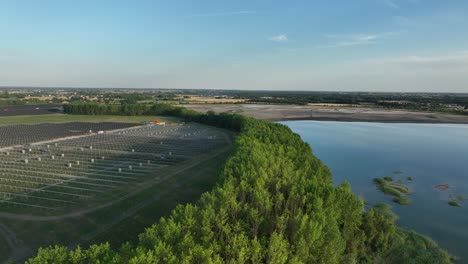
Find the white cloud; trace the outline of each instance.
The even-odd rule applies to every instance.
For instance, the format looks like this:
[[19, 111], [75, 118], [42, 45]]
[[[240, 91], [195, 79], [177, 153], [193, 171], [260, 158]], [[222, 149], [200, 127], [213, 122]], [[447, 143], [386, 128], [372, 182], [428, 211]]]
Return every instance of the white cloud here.
[[282, 34], [274, 36], [273, 36], [269, 38], [270, 41], [279, 42], [288, 42], [289, 40], [286, 34]]
[[344, 47], [349, 46], [366, 45], [375, 44], [382, 40], [391, 38], [395, 36], [401, 34], [397, 32], [382, 32], [384, 33], [372, 34], [365, 34], [343, 35], [326, 35], [326, 38], [338, 40], [334, 42], [320, 46], [318, 47], [325, 48]]
[[385, 65], [391, 67], [398, 67], [404, 70], [426, 70], [443, 71], [468, 71], [468, 51], [459, 51], [446, 54], [439, 55], [425, 56], [415, 55], [392, 58], [375, 59], [367, 60], [366, 63], [372, 64], [376, 64]]

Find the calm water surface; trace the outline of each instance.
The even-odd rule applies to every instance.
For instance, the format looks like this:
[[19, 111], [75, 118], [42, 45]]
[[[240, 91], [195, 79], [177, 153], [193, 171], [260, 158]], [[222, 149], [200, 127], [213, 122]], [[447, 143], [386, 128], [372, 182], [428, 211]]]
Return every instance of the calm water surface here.
[[[430, 124], [400, 124], [300, 121], [287, 121], [282, 123], [288, 126], [312, 146], [314, 153], [332, 170], [334, 182], [338, 184], [345, 180], [350, 182], [354, 192], [370, 203], [384, 202], [390, 204], [399, 217], [398, 224], [403, 227], [408, 228], [429, 236], [454, 255], [461, 257], [463, 263], [468, 263], [468, 200], [461, 202], [462, 207], [452, 207], [448, 205], [449, 195], [464, 195], [468, 199], [468, 125]], [[391, 197], [384, 195], [376, 189], [372, 182], [373, 177], [391, 176], [396, 180], [401, 178], [413, 193], [410, 197], [412, 204], [405, 206], [401, 206], [392, 202]], [[447, 191], [436, 190], [434, 186], [439, 184], [448, 184], [452, 187]], [[406, 181], [407, 176], [413, 176], [413, 181]], [[394, 174], [398, 169], [403, 174]]]

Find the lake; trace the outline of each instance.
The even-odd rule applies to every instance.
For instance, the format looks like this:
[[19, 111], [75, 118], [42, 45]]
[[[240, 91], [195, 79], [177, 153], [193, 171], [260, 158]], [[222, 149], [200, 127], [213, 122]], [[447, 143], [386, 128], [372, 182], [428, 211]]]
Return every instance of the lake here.
[[[455, 196], [462, 195], [468, 198], [468, 125], [436, 124], [395, 124], [347, 122], [303, 121], [286, 121], [281, 123], [288, 126], [312, 146], [313, 152], [332, 170], [334, 182], [338, 184], [345, 180], [349, 181], [354, 192], [371, 204], [383, 202], [391, 205], [395, 213], [399, 216], [398, 225], [405, 228], [412, 229], [433, 239], [452, 254], [461, 258], [463, 263], [468, 263], [468, 200], [460, 202], [461, 208], [448, 205], [451, 193]], [[412, 203], [404, 206], [392, 202], [392, 197], [385, 195], [374, 186], [372, 178], [390, 176], [395, 180], [401, 179], [413, 193], [408, 196]], [[450, 190], [437, 190], [434, 186], [441, 184], [450, 184]], [[414, 177], [412, 181], [407, 180], [408, 176]], [[394, 173], [401, 170], [402, 174]]]

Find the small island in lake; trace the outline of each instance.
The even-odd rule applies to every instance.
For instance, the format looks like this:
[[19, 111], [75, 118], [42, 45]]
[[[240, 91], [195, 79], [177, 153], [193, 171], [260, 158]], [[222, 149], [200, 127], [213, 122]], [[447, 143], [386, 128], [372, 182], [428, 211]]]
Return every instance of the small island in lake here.
[[448, 203], [450, 206], [459, 207], [461, 206], [460, 202], [459, 204], [456, 198], [451, 194], [450, 195], [450, 201]]
[[450, 189], [450, 185], [446, 184], [441, 184], [434, 186], [435, 189], [440, 190], [446, 190]]
[[[452, 191], [450, 191], [448, 204], [451, 206], [458, 207], [460, 207], [462, 202], [465, 200], [465, 196], [462, 194], [460, 194], [455, 196]], [[435, 189], [443, 191], [446, 191], [451, 189], [451, 186], [448, 184], [441, 184], [434, 186]]]
[[461, 207], [461, 202], [465, 200], [465, 196], [462, 194], [456, 196], [456, 197], [452, 194], [449, 195], [450, 201], [449, 200], [448, 204], [455, 207]]
[[393, 196], [393, 197], [392, 201], [401, 205], [407, 205], [411, 203], [411, 202], [405, 195], [411, 194], [407, 186], [406, 186], [401, 183], [394, 183], [392, 177], [385, 176], [387, 177], [381, 178], [376, 178], [375, 177], [374, 182], [379, 190], [380, 190], [385, 194]]

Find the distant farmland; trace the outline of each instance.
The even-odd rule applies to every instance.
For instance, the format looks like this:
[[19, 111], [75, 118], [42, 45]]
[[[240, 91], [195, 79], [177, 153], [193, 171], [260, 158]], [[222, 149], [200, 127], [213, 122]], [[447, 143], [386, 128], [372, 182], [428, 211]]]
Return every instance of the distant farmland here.
[[139, 125], [134, 123], [114, 123], [110, 122], [100, 123], [74, 122], [73, 123], [51, 124], [50, 123], [34, 125], [24, 125], [4, 126], [0, 126], [0, 147], [9, 147], [20, 144], [22, 145], [47, 140], [72, 136], [77, 136], [95, 133], [99, 131], [108, 130], [121, 129]]
[[62, 105], [58, 104], [42, 104], [38, 105], [21, 105], [5, 106], [1, 106], [0, 104], [0, 117], [6, 116], [29, 115], [40, 115], [57, 113], [61, 113], [63, 112]]

